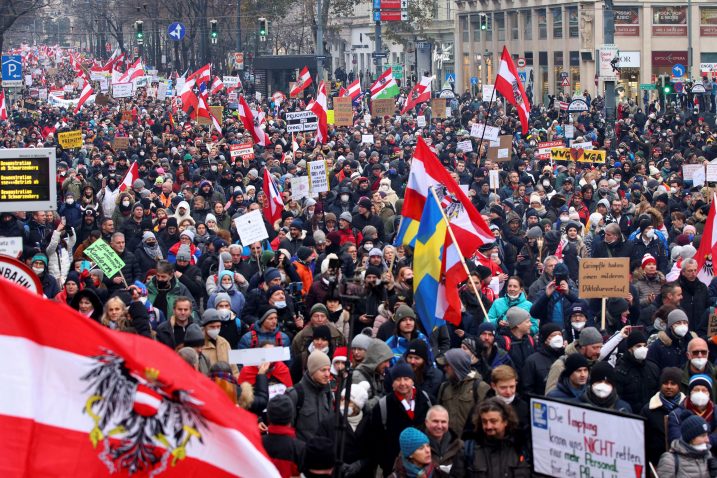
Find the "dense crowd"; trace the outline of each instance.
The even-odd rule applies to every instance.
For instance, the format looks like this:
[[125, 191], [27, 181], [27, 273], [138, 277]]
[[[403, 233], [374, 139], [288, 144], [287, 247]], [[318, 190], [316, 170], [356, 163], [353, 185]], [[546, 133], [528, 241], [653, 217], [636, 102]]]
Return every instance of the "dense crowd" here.
[[[717, 158], [717, 134], [697, 111], [649, 100], [644, 110], [632, 102], [621, 103], [615, 124], [606, 124], [602, 99], [583, 94], [591, 110], [570, 116], [555, 103], [532, 107], [529, 134], [522, 136], [516, 115], [466, 94], [449, 100], [451, 117], [438, 119], [427, 103], [410, 114], [368, 118], [366, 100], [356, 102], [354, 127], [329, 127], [329, 143], [316, 146], [311, 133], [287, 133], [285, 113], [303, 108], [310, 98], [274, 103], [272, 99], [249, 103], [263, 113], [271, 144], [255, 148], [254, 158], [232, 157], [229, 145], [252, 141], [232, 109], [225, 108], [221, 133], [173, 114], [171, 100], [155, 100], [142, 88], [136, 97], [104, 105], [86, 104], [78, 114], [25, 96], [9, 108], [10, 120], [0, 124], [0, 142], [8, 148], [57, 147], [57, 210], [1, 214], [0, 236], [21, 236], [24, 246], [20, 257], [40, 277], [45, 295], [114, 330], [143, 335], [168, 346], [225, 390], [234, 402], [258, 415], [266, 449], [283, 475], [373, 477], [378, 473], [399, 477], [532, 477], [529, 393], [644, 417], [648, 458], [660, 476], [716, 477], [710, 450], [717, 444], [715, 315], [717, 280], [708, 285], [699, 280], [696, 254], [711, 203], [709, 190], [682, 177], [683, 164], [702, 164]], [[495, 239], [467, 259], [471, 274], [480, 290], [480, 302], [468, 283], [461, 288], [462, 322], [425, 330], [414, 309], [412, 248], [394, 244], [413, 152], [419, 135], [425, 139], [489, 225]], [[601, 299], [583, 300], [578, 297], [579, 263], [583, 258], [629, 258], [632, 278], [628, 296], [607, 299], [604, 329], [601, 322]], [[277, 182], [285, 208], [279, 220], [265, 223], [269, 239], [241, 245], [234, 218], [264, 206], [264, 170]], [[608, 152], [604, 164], [556, 162], [538, 156], [538, 142], [565, 140], [568, 126], [576, 141]], [[331, 191], [298, 200], [292, 196], [290, 179], [307, 174], [307, 161], [326, 160]], [[468, 134], [475, 122], [492, 124], [513, 137], [510, 159], [499, 162], [488, 158], [488, 143]], [[231, 349], [290, 347], [290, 360], [243, 367], [229, 362]], [[121, 273], [107, 277], [83, 252], [101, 238], [125, 261]], [[81, 129], [85, 146], [67, 151], [56, 143], [59, 132]], [[125, 191], [119, 188], [132, 163], [138, 163], [139, 176]], [[127, 150], [113, 150], [114, 137], [130, 137]], [[490, 188], [489, 170], [499, 170], [500, 187]], [[470, 140], [473, 152], [458, 150], [457, 143]], [[218, 94], [211, 103], [227, 105], [226, 94]], [[361, 142], [365, 134], [373, 134], [373, 143]], [[426, 127], [418, 127], [418, 115], [426, 119]]]

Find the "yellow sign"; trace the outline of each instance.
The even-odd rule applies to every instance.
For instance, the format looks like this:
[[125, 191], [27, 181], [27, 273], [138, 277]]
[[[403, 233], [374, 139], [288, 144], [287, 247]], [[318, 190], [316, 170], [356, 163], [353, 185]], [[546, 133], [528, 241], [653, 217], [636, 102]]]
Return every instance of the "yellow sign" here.
[[581, 148], [551, 148], [551, 161], [572, 161], [586, 163], [605, 163], [606, 157], [606, 151], [602, 150], [585, 150]]
[[327, 113], [327, 124], [333, 125], [334, 123], [334, 110], [328, 110]]
[[58, 140], [62, 148], [66, 149], [79, 148], [83, 146], [83, 140], [82, 135], [80, 130], [76, 130], [74, 131], [62, 132], [58, 134]]

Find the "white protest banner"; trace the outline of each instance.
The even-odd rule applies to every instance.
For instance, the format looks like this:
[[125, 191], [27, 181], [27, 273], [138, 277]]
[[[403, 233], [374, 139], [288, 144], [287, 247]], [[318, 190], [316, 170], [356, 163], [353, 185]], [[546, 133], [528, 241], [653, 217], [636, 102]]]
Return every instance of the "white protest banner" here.
[[114, 83], [112, 86], [112, 96], [115, 98], [124, 98], [132, 96], [132, 88], [133, 86], [131, 82], [126, 83]]
[[481, 136], [484, 140], [493, 141], [497, 141], [500, 134], [500, 128], [486, 125], [481, 123], [474, 123], [471, 128], [470, 134], [472, 137], [481, 138]]
[[447, 118], [448, 118], [452, 116], [452, 111], [451, 107], [447, 106], [445, 111], [447, 112], [445, 114]]
[[373, 144], [374, 142], [374, 135], [372, 134], [362, 134], [362, 137], [361, 142], [364, 144]]
[[575, 129], [574, 125], [566, 125], [565, 128], [565, 137], [569, 139], [574, 138]]
[[32, 75], [25, 75], [25, 86], [30, 87], [33, 85], [33, 79]]
[[694, 186], [703, 186], [705, 183], [705, 170], [706, 169], [703, 168], [696, 170], [692, 177], [693, 185]]
[[158, 82], [157, 93], [157, 98], [161, 100], [161, 99], [165, 99], [167, 96], [166, 94], [168, 90], [168, 84], [165, 82], [160, 82], [159, 84]]
[[298, 176], [290, 179], [291, 187], [291, 198], [297, 201], [310, 195], [309, 180], [308, 176]]
[[23, 237], [0, 237], [0, 254], [12, 257], [17, 258], [20, 253], [23, 249]]
[[683, 180], [692, 180], [695, 187], [702, 184], [694, 184], [694, 175], [700, 171], [702, 172], [702, 178], [704, 181], [704, 172], [705, 168], [704, 164], [683, 164], [682, 167]]
[[645, 478], [647, 469], [645, 453], [645, 420], [638, 416], [605, 411], [596, 408], [566, 403], [545, 398], [531, 398], [531, 422], [534, 472], [550, 476], [573, 477], [597, 477], [604, 476]]
[[175, 91], [179, 92], [183, 88], [186, 81], [184, 78], [177, 78], [175, 81]]
[[365, 123], [368, 124], [371, 122], [371, 118], [372, 118], [370, 114], [364, 114], [363, 118]]
[[708, 182], [717, 182], [717, 164], [707, 164], [706, 166], [706, 170], [705, 181]]
[[328, 173], [325, 161], [311, 161], [307, 163], [309, 176], [309, 188], [313, 196], [323, 192], [328, 192], [330, 189]]
[[255, 157], [254, 151], [252, 143], [243, 143], [239, 144], [234, 144], [230, 145], [230, 155], [232, 158], [239, 157], [250, 160]]
[[103, 92], [108, 92], [109, 90], [109, 82], [108, 78], [103, 77], [98, 80], [99, 81], [100, 91]]
[[237, 76], [223, 76], [222, 79], [223, 85], [224, 83], [225, 88], [233, 88], [238, 86], [239, 82], [239, 77]]
[[255, 92], [255, 96], [256, 100], [260, 102], [262, 99], [262, 94], [259, 92]]
[[421, 115], [417, 116], [417, 127], [422, 128], [426, 126], [426, 120], [425, 116]]
[[500, 174], [499, 170], [489, 170], [489, 181], [490, 189], [497, 190], [500, 186]]
[[258, 209], [244, 214], [234, 219], [237, 231], [239, 235], [241, 244], [245, 246], [261, 241], [269, 237], [265, 226], [261, 211]]
[[291, 359], [289, 347], [262, 347], [260, 348], [254, 348], [229, 351], [229, 362], [235, 364], [239, 364], [247, 366], [255, 366], [265, 362], [280, 362], [287, 361]]
[[470, 191], [470, 189], [469, 185], [463, 184], [459, 184], [459, 188], [468, 196]]
[[491, 100], [491, 96], [494, 100], [495, 98], [494, 94], [495, 90], [495, 89], [493, 84], [484, 84], [482, 88], [482, 101], [484, 102], [488, 102]]
[[47, 100], [48, 96], [48, 89], [46, 88], [42, 88], [38, 89], [38, 98], [42, 100]]
[[90, 72], [90, 77], [91, 81], [98, 81], [102, 78], [106, 78], [103, 72], [91, 71]]
[[594, 146], [592, 142], [588, 141], [583, 142], [579, 142], [571, 141], [570, 146], [572, 148], [577, 149], [590, 150], [594, 149]]
[[473, 150], [472, 142], [469, 140], [465, 140], [457, 143], [457, 151], [468, 152], [472, 152]]

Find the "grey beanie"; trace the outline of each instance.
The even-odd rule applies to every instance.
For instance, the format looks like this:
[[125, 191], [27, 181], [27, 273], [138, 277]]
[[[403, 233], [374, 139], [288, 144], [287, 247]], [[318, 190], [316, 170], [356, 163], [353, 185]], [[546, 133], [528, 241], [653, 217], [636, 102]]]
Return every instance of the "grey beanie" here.
[[204, 334], [201, 328], [196, 323], [192, 323], [186, 328], [184, 340], [184, 345], [188, 347], [198, 347], [203, 346], [205, 341]]
[[527, 238], [535, 238], [535, 239], [539, 238], [543, 236], [543, 233], [541, 228], [537, 226], [532, 226], [528, 231], [526, 235]]
[[373, 339], [362, 333], [355, 336], [351, 343], [351, 348], [367, 350]]
[[602, 336], [598, 330], [594, 327], [587, 327], [581, 331], [579, 338], [579, 345], [582, 347], [598, 344], [602, 344], [603, 340]]
[[524, 309], [519, 307], [513, 306], [506, 311], [506, 317], [509, 327], [509, 328], [513, 328], [530, 319], [530, 313]]
[[669, 328], [671, 327], [676, 323], [681, 321], [690, 322], [685, 312], [680, 309], [675, 309], [669, 313], [667, 317], [667, 327]]
[[225, 292], [221, 292], [216, 294], [214, 301], [214, 305], [215, 307], [219, 304], [223, 302], [227, 302], [231, 304], [231, 300], [230, 296], [226, 293]]
[[201, 325], [204, 326], [208, 325], [209, 323], [218, 322], [222, 322], [216, 309], [212, 308], [208, 308], [203, 312], [202, 317]]
[[273, 308], [269, 308], [257, 321], [257, 326], [261, 327], [262, 326], [264, 321], [272, 314], [278, 314], [277, 310]]
[[220, 258], [222, 261], [223, 262], [232, 262], [232, 257], [230, 253], [225, 251], [220, 254]]
[[190, 261], [191, 259], [191, 251], [188, 245], [184, 244], [181, 244], [176, 254], [176, 260], [179, 261]]

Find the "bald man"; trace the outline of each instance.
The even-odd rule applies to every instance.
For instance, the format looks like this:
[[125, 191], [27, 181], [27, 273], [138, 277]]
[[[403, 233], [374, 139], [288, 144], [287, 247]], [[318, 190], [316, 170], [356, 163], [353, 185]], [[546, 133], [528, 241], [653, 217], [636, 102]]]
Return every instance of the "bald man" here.
[[[709, 376], [714, 380], [717, 378], [715, 366], [710, 362], [709, 355], [709, 350], [706, 340], [695, 336], [688, 344], [686, 354], [687, 358], [687, 362], [683, 368], [683, 373], [681, 383], [681, 391], [689, 395], [689, 382], [691, 377], [696, 374], [705, 374]], [[714, 402], [717, 397], [716, 391], [712, 390], [712, 401]]]

